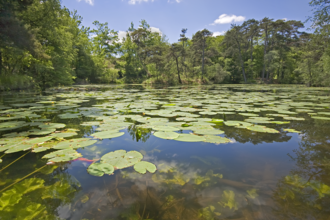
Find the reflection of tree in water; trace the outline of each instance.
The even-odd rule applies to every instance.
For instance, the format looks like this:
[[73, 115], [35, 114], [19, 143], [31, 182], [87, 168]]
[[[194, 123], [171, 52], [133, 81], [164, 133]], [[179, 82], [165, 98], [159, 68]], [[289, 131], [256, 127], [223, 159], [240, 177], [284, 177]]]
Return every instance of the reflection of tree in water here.
[[[239, 219], [246, 215], [252, 215], [249, 213], [249, 201], [258, 196], [254, 188], [251, 186], [223, 179], [222, 174], [217, 172], [209, 166], [199, 166], [203, 163], [197, 159], [195, 165], [173, 162], [158, 161], [157, 165], [158, 169], [157, 173], [141, 175], [131, 170], [116, 171], [115, 176], [109, 177], [103, 177], [100, 181], [100, 185], [104, 183], [104, 187], [96, 187], [88, 193], [90, 200], [84, 205], [76, 205], [81, 208], [76, 213], [80, 218], [95, 219], [116, 219], [120, 220], [141, 219], [176, 220], [174, 219], [187, 220], [213, 220], [226, 218]], [[231, 186], [236, 185], [236, 190]]]
[[227, 126], [224, 130], [227, 138], [232, 138], [236, 140], [237, 142], [241, 143], [245, 143], [250, 142], [254, 144], [260, 144], [266, 142], [266, 143], [281, 142], [288, 142], [292, 137], [287, 135], [287, 134], [282, 132], [277, 134], [272, 134], [256, 132], [253, 132], [246, 129], [239, 128], [233, 127], [229, 127]]
[[[62, 167], [52, 166], [47, 166], [41, 170], [38, 174], [31, 178], [27, 178], [15, 184], [11, 187], [1, 193], [0, 202], [0, 219], [57, 219], [58, 214], [57, 210], [59, 207], [70, 203], [80, 190], [80, 183], [73, 177], [66, 172], [67, 168], [64, 164]], [[13, 182], [12, 180], [7, 182], [9, 183]], [[3, 175], [2, 178], [6, 178]]]
[[146, 142], [149, 139], [151, 135], [151, 129], [144, 128], [138, 127], [134, 125], [130, 125], [132, 126], [129, 126], [127, 130], [128, 130], [129, 135], [131, 135], [133, 140], [136, 140], [138, 143], [141, 139], [142, 142]]
[[296, 163], [296, 168], [291, 170], [290, 174], [279, 181], [273, 195], [273, 198], [277, 206], [274, 213], [281, 219], [329, 219], [330, 213], [330, 159], [329, 142], [330, 138], [329, 129], [329, 123], [315, 122], [314, 129], [308, 128], [308, 124], [297, 123], [297, 127], [305, 133], [301, 137], [301, 141], [298, 149], [294, 150], [294, 154], [288, 154], [291, 159]]

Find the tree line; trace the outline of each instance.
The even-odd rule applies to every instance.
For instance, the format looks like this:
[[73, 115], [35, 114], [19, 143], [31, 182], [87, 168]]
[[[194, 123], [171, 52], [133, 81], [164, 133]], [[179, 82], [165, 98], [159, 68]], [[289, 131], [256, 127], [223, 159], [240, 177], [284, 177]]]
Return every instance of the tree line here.
[[117, 31], [111, 29], [107, 23], [93, 22], [93, 28], [82, 26], [82, 17], [78, 15], [77, 11], [70, 11], [60, 4], [60, 0], [3, 0], [0, 4], [0, 85], [3, 89], [7, 87], [22, 88], [33, 85], [41, 89], [53, 86], [66, 85], [77, 83], [141, 83], [174, 85], [179, 84], [245, 83], [264, 83], [305, 84], [309, 86], [330, 86], [329, 14], [330, 8], [330, 0], [313, 0], [309, 3], [314, 13], [308, 19], [312, 24], [310, 33], [303, 32], [304, 22], [292, 20], [275, 20], [267, 17], [261, 20], [250, 19], [240, 25], [232, 24], [230, 29], [223, 35], [215, 36], [206, 29], [194, 33], [191, 39], [185, 36], [189, 30], [183, 29], [178, 34], [178, 40], [174, 43], [169, 43], [165, 35], [153, 31], [147, 21], [141, 20], [137, 27], [132, 22], [123, 39], [119, 39]]

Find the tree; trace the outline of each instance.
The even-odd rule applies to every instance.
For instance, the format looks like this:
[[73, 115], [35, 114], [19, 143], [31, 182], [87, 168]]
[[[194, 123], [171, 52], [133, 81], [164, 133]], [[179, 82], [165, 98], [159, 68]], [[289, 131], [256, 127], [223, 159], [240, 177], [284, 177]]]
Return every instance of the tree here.
[[180, 75], [181, 70], [180, 72], [181, 67], [180, 69], [179, 64], [179, 59], [183, 52], [183, 46], [178, 44], [172, 44], [169, 49], [170, 52], [169, 52], [168, 56], [173, 59], [175, 60], [177, 72], [178, 80], [181, 85], [182, 83]]
[[198, 31], [193, 37], [192, 42], [193, 40], [193, 44], [195, 51], [195, 52], [199, 53], [199, 51], [202, 51], [201, 58], [202, 56], [202, 62], [201, 73], [202, 71], [201, 79], [203, 80], [204, 73], [205, 57], [205, 49], [207, 46], [206, 44], [207, 38], [212, 36], [212, 34], [209, 30], [205, 29], [201, 30], [203, 31]]
[[266, 61], [265, 57], [267, 53], [268, 40], [269, 34], [270, 29], [272, 24], [273, 19], [270, 19], [266, 17], [266, 18], [263, 19], [260, 24], [261, 30], [263, 31], [264, 39], [264, 47], [263, 58], [264, 60], [263, 65], [262, 76], [262, 80], [264, 80], [265, 76]]
[[236, 54], [238, 54], [238, 57], [240, 65], [242, 71], [242, 75], [245, 83], [247, 82], [247, 80], [245, 72], [244, 62], [242, 52], [243, 54], [242, 45], [243, 37], [242, 26], [239, 26], [234, 24], [231, 26], [231, 30], [230, 30], [226, 33], [225, 38], [223, 42], [223, 44], [227, 44], [227, 53], [235, 55]]

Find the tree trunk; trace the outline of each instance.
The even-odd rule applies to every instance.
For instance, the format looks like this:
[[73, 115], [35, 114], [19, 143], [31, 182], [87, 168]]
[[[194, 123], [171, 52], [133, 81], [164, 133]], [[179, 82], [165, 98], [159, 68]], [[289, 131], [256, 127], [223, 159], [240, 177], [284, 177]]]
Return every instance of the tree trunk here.
[[204, 55], [205, 45], [205, 41], [203, 41], [203, 47], [202, 60], [202, 79], [203, 81], [204, 69]]
[[178, 65], [179, 61], [178, 63], [178, 57], [175, 57], [177, 68], [178, 79], [180, 84], [182, 84], [181, 78], [180, 77], [179, 64]]
[[236, 39], [237, 44], [238, 46], [239, 52], [239, 56], [242, 69], [242, 73], [244, 80], [245, 84], [247, 81], [245, 73], [244, 64], [241, 53], [241, 48], [238, 40]]
[[251, 47], [250, 58], [252, 62], [253, 60], [253, 35], [251, 38]]
[[266, 24], [265, 31], [265, 36], [266, 34], [265, 39], [264, 46], [264, 50], [263, 59], [264, 57], [263, 64], [262, 79], [264, 82], [265, 72], [265, 56], [267, 52], [267, 48], [268, 34], [268, 27]]

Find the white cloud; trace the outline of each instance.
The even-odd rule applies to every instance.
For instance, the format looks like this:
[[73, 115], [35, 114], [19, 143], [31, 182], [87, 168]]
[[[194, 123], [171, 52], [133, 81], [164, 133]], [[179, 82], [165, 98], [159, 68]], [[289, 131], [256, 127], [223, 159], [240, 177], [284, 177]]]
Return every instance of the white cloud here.
[[127, 3], [135, 5], [136, 3], [149, 2], [149, 1], [153, 2], [155, 0], [129, 0], [129, 2]]
[[[179, 3], [183, 0], [173, 0], [177, 3]], [[174, 2], [172, 0], [168, 0], [169, 3]]]
[[240, 22], [245, 20], [245, 17], [241, 16], [231, 15], [223, 14], [221, 15], [220, 15], [218, 19], [216, 19], [212, 25], [219, 24], [226, 24], [236, 22]]
[[[127, 32], [125, 31], [118, 31], [118, 36], [119, 42], [122, 42], [124, 37], [125, 39], [126, 37]], [[150, 31], [155, 33], [159, 33], [160, 36], [162, 36], [162, 33], [159, 28], [154, 27], [150, 27]]]
[[150, 27], [151, 32], [154, 32], [159, 33], [160, 36], [162, 36], [162, 33], [159, 28], [154, 27]]
[[220, 36], [220, 35], [224, 35], [226, 32], [227, 31], [224, 31], [220, 32], [213, 32], [213, 37]]
[[127, 32], [125, 31], [118, 31], [118, 36], [119, 42], [122, 42], [123, 38], [127, 38], [126, 37]]
[[289, 20], [286, 18], [281, 19], [284, 21], [285, 21]]
[[[85, 2], [91, 5], [94, 5], [94, 0], [84, 0]], [[78, 2], [81, 2], [83, 0], [78, 0]]]

